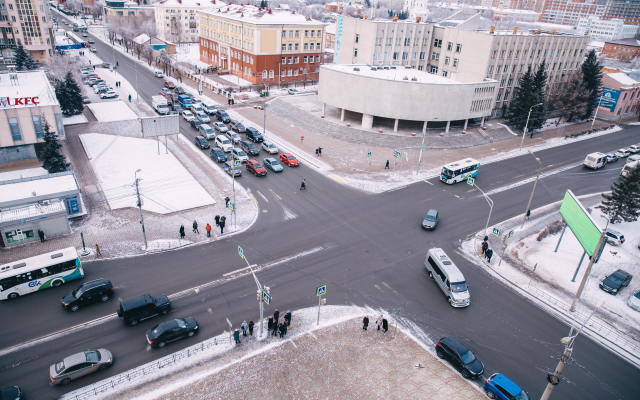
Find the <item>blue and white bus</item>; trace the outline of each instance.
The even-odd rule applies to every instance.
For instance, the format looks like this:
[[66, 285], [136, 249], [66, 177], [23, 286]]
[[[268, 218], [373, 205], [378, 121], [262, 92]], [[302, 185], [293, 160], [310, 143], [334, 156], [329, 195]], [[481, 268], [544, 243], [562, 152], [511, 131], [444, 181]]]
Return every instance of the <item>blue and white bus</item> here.
[[51, 287], [56, 287], [66, 282], [84, 277], [83, 269], [75, 247], [70, 247], [65, 249], [59, 250], [33, 257], [0, 265], [0, 300], [13, 299], [23, 295]]
[[478, 175], [480, 164], [477, 160], [469, 158], [464, 160], [457, 161], [443, 166], [440, 177], [440, 180], [448, 184], [451, 184], [463, 181], [470, 177], [475, 177]]

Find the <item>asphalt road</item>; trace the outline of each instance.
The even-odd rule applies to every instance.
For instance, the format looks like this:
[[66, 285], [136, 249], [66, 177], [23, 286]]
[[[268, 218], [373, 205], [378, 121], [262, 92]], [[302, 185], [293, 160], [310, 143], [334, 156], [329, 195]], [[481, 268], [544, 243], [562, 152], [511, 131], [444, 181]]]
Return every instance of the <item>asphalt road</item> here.
[[[59, 304], [61, 296], [75, 285], [65, 285], [2, 304], [3, 323], [0, 327], [0, 350], [76, 326], [64, 335], [0, 356], [0, 386], [21, 385], [29, 398], [48, 399], [166, 355], [228, 329], [226, 317], [237, 327], [243, 320], [259, 320], [253, 277], [240, 273], [224, 276], [247, 266], [237, 255], [237, 245], [242, 246], [249, 261], [263, 268], [256, 274], [263, 285], [270, 286], [273, 298], [264, 315], [270, 315], [277, 306], [280, 311], [317, 305], [314, 288], [321, 284], [328, 284], [328, 304], [366, 305], [390, 311], [402, 307], [402, 315], [427, 333], [433, 341], [448, 334], [463, 338], [485, 364], [485, 377], [501, 371], [538, 399], [546, 385], [546, 374], [554, 369], [561, 349], [560, 338], [567, 335], [569, 328], [461, 257], [458, 240], [485, 227], [489, 207], [478, 191], [465, 184], [449, 186], [433, 179], [390, 192], [372, 195], [347, 188], [303, 165], [262, 179], [244, 175], [241, 182], [252, 190], [259, 203], [260, 215], [255, 225], [242, 234], [204, 245], [149, 256], [93, 262], [85, 265], [85, 281], [99, 277], [109, 278], [116, 287], [116, 298], [73, 313], [63, 311]], [[564, 367], [565, 380], [553, 392], [552, 399], [637, 399], [638, 369], [583, 335], [576, 343], [573, 363]], [[157, 317], [130, 328], [114, 317], [86, 329], [77, 325], [113, 314], [119, 301], [144, 293], [172, 295], [214, 281], [212, 285], [172, 297], [172, 317], [191, 316], [200, 322], [200, 336], [172, 343], [163, 349], [149, 349], [143, 333], [163, 319]], [[531, 209], [562, 199], [567, 188], [579, 195], [608, 190], [624, 163], [618, 162], [596, 172], [577, 167], [542, 179], [536, 190]], [[424, 255], [429, 247], [442, 247], [460, 268], [470, 286], [472, 305], [464, 309], [454, 309], [424, 271]], [[538, 152], [545, 173], [580, 162], [592, 151], [607, 151], [637, 143], [640, 128], [634, 127], [616, 133]], [[49, 384], [48, 366], [75, 352], [98, 347], [105, 347], [114, 353], [115, 363], [110, 369], [81, 378], [62, 388]], [[534, 177], [539, 164], [529, 155], [482, 166], [476, 184], [486, 192]], [[495, 203], [490, 223], [496, 223], [524, 213], [533, 184], [527, 184], [492, 195]], [[139, 89], [145, 100], [158, 91], [162, 81], [138, 68]], [[424, 232], [419, 225], [428, 208], [438, 208], [442, 219], [434, 232]], [[118, 72], [133, 83], [133, 70], [120, 57]], [[299, 182], [305, 177], [309, 183], [307, 191], [299, 191]], [[98, 56], [107, 48], [97, 41]]]

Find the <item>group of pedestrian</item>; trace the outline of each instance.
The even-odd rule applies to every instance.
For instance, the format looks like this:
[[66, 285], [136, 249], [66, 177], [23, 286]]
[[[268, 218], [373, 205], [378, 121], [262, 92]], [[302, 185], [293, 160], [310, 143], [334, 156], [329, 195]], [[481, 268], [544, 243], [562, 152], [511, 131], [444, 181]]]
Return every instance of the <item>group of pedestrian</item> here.
[[274, 313], [273, 317], [269, 317], [268, 322], [267, 330], [273, 336], [277, 336], [279, 333], [279, 337], [282, 338], [287, 335], [288, 328], [291, 323], [292, 313], [288, 310], [284, 317], [284, 321], [279, 323], [280, 312], [276, 309]]
[[[381, 315], [380, 314], [376, 321], [377, 329], [378, 331], [382, 330], [385, 334], [388, 330], [388, 320]], [[363, 319], [363, 330], [366, 331], [368, 330], [369, 320], [368, 315], [366, 315]]]
[[482, 248], [482, 252], [489, 263], [490, 263], [492, 255], [493, 255], [493, 251], [488, 245], [488, 236], [485, 236], [482, 243], [481, 248]]
[[[245, 337], [247, 336], [247, 332], [248, 330], [250, 336], [252, 336], [253, 335], [254, 323], [251, 319], [247, 325], [247, 323], [245, 319], [239, 328], [242, 330], [242, 336]], [[240, 332], [237, 328], [233, 334], [234, 340], [236, 344], [240, 344], [241, 343], [240, 338]]]
[[234, 99], [228, 98], [228, 105], [234, 105], [235, 103]]
[[[216, 215], [214, 219], [217, 227], [219, 227], [222, 235], [223, 231], [226, 224], [226, 217], [222, 216]], [[198, 224], [196, 220], [194, 220], [192, 226], [192, 233], [199, 234]], [[208, 222], [205, 228], [207, 237], [211, 237], [211, 233], [212, 227]], [[181, 225], [180, 230], [179, 228], [180, 239], [185, 239], [185, 230], [184, 225]]]
[[116, 87], [120, 87], [121, 86], [121, 82], [120, 81], [116, 81], [115, 84]]
[[322, 148], [320, 147], [318, 147], [315, 151], [317, 156], [321, 156], [322, 152]]

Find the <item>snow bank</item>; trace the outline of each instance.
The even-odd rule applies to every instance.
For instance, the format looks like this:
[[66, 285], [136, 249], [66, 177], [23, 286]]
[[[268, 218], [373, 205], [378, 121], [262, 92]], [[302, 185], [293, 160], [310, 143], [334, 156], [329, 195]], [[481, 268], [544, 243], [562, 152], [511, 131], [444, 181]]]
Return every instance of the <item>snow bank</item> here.
[[84, 114], [80, 114], [69, 117], [63, 117], [63, 124], [64, 126], [80, 124], [88, 123], [88, 121]]
[[114, 100], [98, 103], [92, 103], [87, 105], [99, 122], [109, 122], [129, 120], [133, 120], [138, 118], [136, 114], [130, 109], [124, 101], [120, 100]]

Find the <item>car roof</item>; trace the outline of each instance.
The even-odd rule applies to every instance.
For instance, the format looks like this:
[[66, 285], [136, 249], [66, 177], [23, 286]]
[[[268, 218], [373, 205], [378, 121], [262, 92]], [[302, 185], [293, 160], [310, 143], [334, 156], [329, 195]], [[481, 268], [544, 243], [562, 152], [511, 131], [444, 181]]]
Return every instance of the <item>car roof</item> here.
[[99, 286], [106, 284], [110, 284], [111, 282], [108, 280], [104, 278], [100, 278], [98, 279], [86, 282], [81, 286], [88, 288], [91, 288]]
[[151, 303], [153, 301], [150, 295], [146, 294], [144, 294], [121, 302], [121, 306], [125, 311], [128, 310], [139, 307], [143, 305]]
[[[445, 269], [449, 276], [449, 281], [453, 283], [465, 281], [465, 279], [461, 272], [446, 253], [440, 248], [430, 248], [427, 254], [432, 253], [434, 257], [439, 263], [442, 267], [442, 269]], [[446, 266], [443, 262], [448, 260], [451, 264], [447, 265]]]
[[463, 344], [456, 339], [452, 337], [445, 337], [439, 340], [441, 342], [446, 344], [461, 355], [470, 350]]
[[63, 360], [65, 368], [65, 369], [78, 364], [86, 362], [86, 356], [84, 352], [80, 352], [67, 357]]
[[628, 276], [632, 276], [627, 272], [623, 270], [619, 269], [612, 274], [613, 275], [621, 275], [626, 277]]
[[267, 161], [270, 162], [276, 162], [278, 161], [274, 158], [266, 158], [262, 161], [267, 162]]
[[438, 213], [438, 211], [434, 209], [430, 209], [427, 214], [428, 215], [432, 216], [436, 216]]
[[499, 384], [503, 388], [508, 391], [511, 395], [516, 396], [523, 390], [517, 385], [505, 376], [498, 373], [493, 377], [493, 381]]

